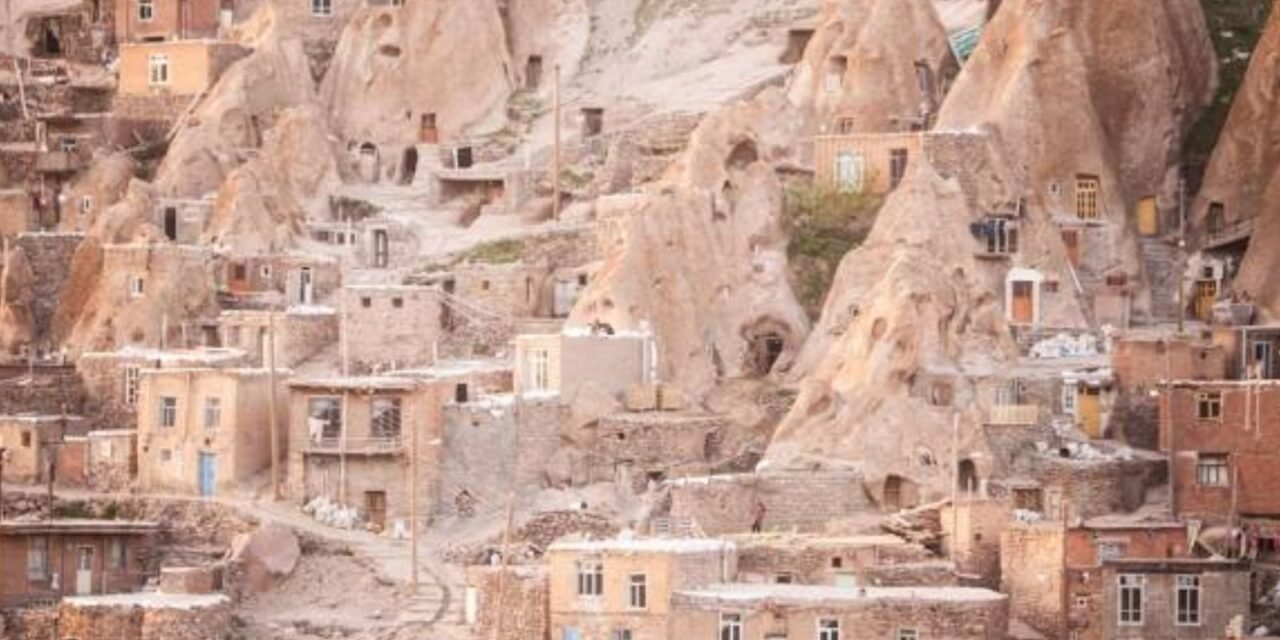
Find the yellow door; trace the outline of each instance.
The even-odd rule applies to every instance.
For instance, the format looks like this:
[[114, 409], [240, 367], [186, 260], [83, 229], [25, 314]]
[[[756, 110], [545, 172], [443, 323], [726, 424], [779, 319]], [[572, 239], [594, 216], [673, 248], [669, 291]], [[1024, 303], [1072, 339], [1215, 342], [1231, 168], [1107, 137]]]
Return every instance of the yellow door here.
[[1087, 436], [1091, 438], [1099, 438], [1101, 434], [1101, 415], [1100, 390], [1081, 385], [1078, 395], [1076, 416], [1078, 428]]
[[1195, 312], [1196, 317], [1201, 320], [1206, 322], [1211, 319], [1218, 292], [1218, 285], [1216, 280], [1201, 280], [1196, 283]]
[[1151, 236], [1155, 235], [1159, 232], [1158, 213], [1154, 198], [1147, 197], [1139, 201], [1137, 209], [1137, 220], [1139, 233], [1144, 236]]

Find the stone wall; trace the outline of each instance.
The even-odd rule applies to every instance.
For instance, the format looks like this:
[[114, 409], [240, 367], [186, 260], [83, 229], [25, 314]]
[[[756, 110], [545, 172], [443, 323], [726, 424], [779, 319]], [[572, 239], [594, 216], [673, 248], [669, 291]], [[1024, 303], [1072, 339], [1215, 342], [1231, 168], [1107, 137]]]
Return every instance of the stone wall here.
[[444, 408], [444, 429], [438, 493], [434, 513], [444, 516], [458, 515], [458, 497], [465, 489], [478, 503], [475, 510], [482, 513], [505, 503], [507, 494], [513, 489], [544, 486], [549, 462], [560, 446], [559, 425], [568, 419], [569, 409], [556, 401], [535, 401], [527, 399], [517, 405], [513, 396], [483, 397], [474, 402], [446, 404]]
[[680, 412], [651, 411], [619, 413], [601, 418], [596, 429], [592, 460], [597, 468], [592, 474], [596, 477], [607, 477], [622, 467], [630, 467], [636, 472], [635, 477], [642, 479], [650, 475], [665, 478], [709, 474], [712, 465], [722, 456], [719, 447], [727, 427], [727, 421], [721, 416]]
[[708, 535], [749, 531], [755, 505], [758, 500], [767, 510], [762, 524], [765, 530], [796, 530], [802, 532], [824, 531], [849, 518], [875, 509], [863, 489], [861, 475], [853, 472], [776, 472], [699, 477], [670, 481], [664, 484], [671, 496], [670, 516], [680, 519], [690, 518]]
[[83, 237], [83, 234], [55, 233], [28, 233], [18, 235], [16, 243], [24, 252], [34, 277], [32, 285], [33, 297], [33, 308], [39, 340], [49, 340], [53, 319], [62, 289], [70, 274], [72, 258]]
[[1015, 524], [1006, 529], [1001, 537], [1001, 591], [1009, 595], [1011, 608], [1019, 619], [1040, 631], [1056, 637], [1064, 624], [1062, 568], [1066, 557], [1065, 538], [1062, 528], [1052, 523], [1042, 525]]
[[440, 325], [436, 320], [440, 315], [442, 306], [439, 294], [431, 288], [406, 286], [349, 286], [341, 294], [346, 297], [342, 310], [343, 337], [354, 373], [428, 365], [433, 363], [441, 331]]
[[1118, 455], [1104, 459], [1087, 459], [1039, 457], [1030, 474], [1043, 488], [1045, 515], [1051, 518], [1060, 518], [1065, 510], [1069, 518], [1086, 518], [1113, 513], [1128, 513], [1134, 511], [1144, 503], [1147, 490], [1163, 482], [1168, 478], [1166, 461], [1160, 456], [1136, 452], [1128, 459]]
[[[951, 584], [955, 582], [950, 563], [932, 563], [927, 567], [918, 564], [931, 558], [931, 554], [922, 547], [906, 543], [890, 536], [871, 536], [840, 538], [823, 538], [789, 537], [779, 538], [751, 536], [735, 540], [738, 547], [738, 579], [747, 582], [776, 582], [779, 576], [788, 576], [794, 584], [836, 584], [838, 576], [852, 576], [861, 584], [884, 584], [875, 580], [884, 578], [899, 585], [910, 576], [932, 574], [942, 570]], [[931, 578], [928, 583], [935, 583], [936, 579]]]
[[473, 567], [468, 569], [468, 588], [476, 590], [477, 596], [473, 632], [476, 637], [500, 640], [546, 640], [550, 626], [549, 601], [549, 582], [546, 568], [521, 566], [505, 570], [493, 567]]
[[34, 368], [34, 378], [16, 377], [0, 380], [0, 415], [9, 415], [29, 413], [55, 415], [65, 412], [71, 414], [82, 414], [86, 408], [86, 389], [81, 379], [73, 368], [60, 366], [44, 366]]
[[73, 602], [63, 602], [57, 609], [57, 631], [60, 637], [85, 639], [128, 638], [132, 640], [225, 640], [231, 631], [231, 610], [225, 598], [219, 604], [207, 605], [202, 603], [188, 606], [180, 595], [175, 606], [154, 605], [147, 596], [163, 597], [158, 594], [140, 595], [133, 598], [121, 598], [118, 603], [104, 599], [108, 604], [80, 604]]
[[3, 638], [15, 640], [61, 640], [58, 635], [58, 611], [53, 608], [32, 608], [28, 609], [15, 609], [0, 614], [4, 621], [3, 630], [9, 634]]

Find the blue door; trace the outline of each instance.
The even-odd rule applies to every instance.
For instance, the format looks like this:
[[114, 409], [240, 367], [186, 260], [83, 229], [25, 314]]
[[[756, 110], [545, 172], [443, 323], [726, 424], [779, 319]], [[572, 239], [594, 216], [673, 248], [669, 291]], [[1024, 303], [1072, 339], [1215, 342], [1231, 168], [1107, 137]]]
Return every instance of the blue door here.
[[212, 497], [214, 493], [216, 456], [213, 453], [199, 453], [199, 483], [200, 495], [203, 497]]

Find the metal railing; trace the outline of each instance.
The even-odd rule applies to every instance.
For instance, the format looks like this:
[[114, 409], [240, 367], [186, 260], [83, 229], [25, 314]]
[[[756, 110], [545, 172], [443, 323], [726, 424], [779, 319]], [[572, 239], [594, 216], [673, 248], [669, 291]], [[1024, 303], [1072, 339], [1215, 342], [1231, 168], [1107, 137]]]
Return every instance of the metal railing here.
[[344, 450], [351, 453], [366, 452], [395, 452], [403, 449], [403, 441], [401, 436], [397, 435], [387, 436], [353, 437], [345, 437], [345, 448], [343, 444], [343, 440], [340, 436], [312, 438], [308, 444], [308, 448], [313, 451], [339, 452]]
[[1205, 245], [1209, 248], [1230, 244], [1252, 235], [1254, 226], [1254, 217], [1239, 218], [1218, 228], [1212, 228], [1208, 230]]

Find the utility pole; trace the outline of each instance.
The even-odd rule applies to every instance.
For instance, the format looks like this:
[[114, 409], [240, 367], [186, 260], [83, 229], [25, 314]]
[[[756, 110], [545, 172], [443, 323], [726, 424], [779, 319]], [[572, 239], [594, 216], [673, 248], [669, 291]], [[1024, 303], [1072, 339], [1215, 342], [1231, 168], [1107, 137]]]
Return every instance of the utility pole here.
[[7, 289], [8, 277], [8, 267], [9, 241], [8, 237], [4, 237], [0, 246], [0, 309], [6, 308], [8, 303]]
[[4, 464], [7, 454], [7, 448], [3, 447], [0, 447], [0, 522], [3, 522], [5, 518], [5, 511], [3, 491], [3, 472]]
[[277, 397], [276, 346], [275, 321], [275, 314], [272, 310], [268, 316], [268, 336], [269, 400], [269, 411], [271, 470], [272, 489], [273, 500], [280, 500], [281, 494], [279, 460], [279, 430], [277, 412]]
[[1179, 230], [1177, 259], [1174, 265], [1175, 275], [1177, 308], [1176, 313], [1178, 334], [1183, 335], [1185, 328], [1185, 289], [1184, 285], [1185, 269], [1183, 265], [1185, 260], [1186, 242], [1185, 180], [1184, 176], [1180, 175], [1178, 183], [1178, 196]]
[[[413, 594], [417, 595], [419, 588], [418, 508], [419, 499], [418, 486], [418, 478], [420, 446], [419, 441], [422, 434], [425, 430], [425, 425], [415, 428], [411, 427], [411, 451], [409, 484], [410, 504], [410, 533], [411, 565], [411, 581]], [[433, 388], [433, 400], [438, 399], [438, 389]], [[433, 403], [433, 411], [437, 409]], [[425, 414], [422, 419], [428, 419]]]
[[958, 525], [959, 495], [958, 489], [959, 479], [959, 434], [960, 416], [957, 412], [953, 417], [952, 439], [953, 451], [951, 487], [952, 493], [952, 531], [951, 538], [948, 542], [950, 560], [954, 566], [956, 558], [956, 544], [959, 539]]
[[553, 101], [554, 136], [552, 188], [553, 192], [553, 221], [558, 222], [560, 218], [561, 198], [560, 180], [561, 170], [561, 129], [560, 66], [557, 62], [554, 68]]
[[510, 537], [513, 522], [515, 494], [514, 491], [509, 494], [504, 529], [501, 556], [501, 567], [498, 579], [498, 591], [496, 611], [498, 611], [494, 634], [494, 639], [499, 640], [502, 636], [505, 617], [503, 609], [505, 597], [506, 579], [508, 571]]

